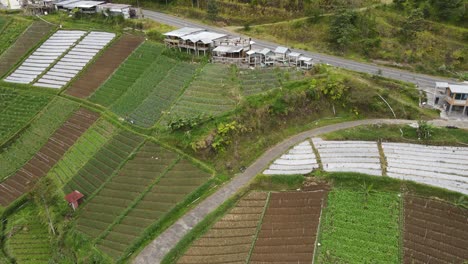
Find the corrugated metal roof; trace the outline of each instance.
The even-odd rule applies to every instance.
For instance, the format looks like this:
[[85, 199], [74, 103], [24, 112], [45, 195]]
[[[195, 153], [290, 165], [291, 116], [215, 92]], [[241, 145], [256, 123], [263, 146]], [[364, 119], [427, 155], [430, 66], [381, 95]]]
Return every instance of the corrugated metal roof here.
[[436, 87], [441, 88], [445, 88], [449, 86], [447, 82], [436, 82]]
[[269, 53], [273, 53], [270, 49], [266, 48], [262, 49], [259, 53], [260, 53], [264, 55], [268, 55]]
[[103, 9], [107, 9], [107, 8], [111, 11], [121, 11], [119, 10], [127, 8], [131, 7], [131, 5], [125, 4], [118, 4], [110, 3], [106, 3], [98, 6], [100, 7], [98, 8]]
[[289, 48], [281, 46], [278, 46], [275, 50], [274, 52], [276, 53], [285, 54], [289, 52], [290, 52]]
[[64, 0], [66, 1], [61, 1], [55, 4], [57, 6], [62, 6], [66, 5], [80, 1], [81, 0]]
[[299, 57], [303, 54], [296, 52], [292, 52], [287, 55], [290, 57]]
[[226, 34], [221, 34], [212, 32], [204, 31], [202, 32], [200, 32], [193, 34], [186, 35], [181, 37], [181, 39], [185, 40], [189, 40], [195, 43], [196, 42], [200, 41], [205, 44], [208, 44], [212, 42], [217, 39], [227, 36]]
[[468, 94], [468, 85], [450, 85], [448, 86], [451, 92], [454, 93], [464, 93]]
[[79, 2], [75, 2], [65, 5], [63, 5], [63, 7], [72, 9], [75, 8], [90, 8], [94, 7], [103, 3], [106, 3], [103, 1], [77, 1]]
[[203, 31], [205, 31], [206, 30], [199, 28], [195, 28], [186, 27], [171, 31], [164, 34], [165, 36], [180, 37], [187, 35], [192, 34]]
[[299, 59], [301, 61], [307, 62], [312, 60], [312, 58], [303, 56], [300, 56]]
[[213, 51], [218, 52], [235, 53], [239, 52], [243, 50], [243, 47], [233, 46], [219, 46], [214, 49], [213, 50]]

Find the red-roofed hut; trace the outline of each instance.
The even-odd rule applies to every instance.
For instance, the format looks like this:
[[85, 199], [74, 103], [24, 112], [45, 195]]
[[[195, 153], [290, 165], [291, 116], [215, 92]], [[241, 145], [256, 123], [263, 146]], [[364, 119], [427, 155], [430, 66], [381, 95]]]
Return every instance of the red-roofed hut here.
[[80, 201], [84, 196], [83, 194], [76, 190], [74, 190], [74, 191], [70, 193], [65, 196], [65, 199], [73, 209], [74, 211], [77, 208], [80, 202]]

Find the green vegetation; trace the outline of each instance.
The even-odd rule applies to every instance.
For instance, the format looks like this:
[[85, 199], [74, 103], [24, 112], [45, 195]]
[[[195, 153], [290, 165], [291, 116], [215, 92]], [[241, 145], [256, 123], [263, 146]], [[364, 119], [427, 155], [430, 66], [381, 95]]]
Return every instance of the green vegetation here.
[[40, 222], [37, 216], [38, 212], [37, 208], [34, 205], [30, 204], [24, 207], [8, 218], [6, 223], [6, 227], [4, 231], [6, 239], [5, 244], [5, 249], [8, 255], [12, 257], [17, 264], [28, 263], [48, 263], [52, 255], [52, 250], [47, 226]]
[[428, 139], [418, 137], [417, 129], [407, 125], [403, 126], [391, 125], [370, 125], [368, 126], [362, 126], [338, 131], [323, 135], [322, 137], [329, 140], [356, 140], [377, 141], [377, 140], [393, 142], [420, 143], [435, 145], [443, 145], [466, 146], [468, 143], [468, 134], [466, 130], [462, 129], [445, 128], [431, 127], [431, 137]]
[[45, 144], [52, 133], [58, 128], [59, 128], [72, 112], [78, 108], [79, 104], [64, 98], [57, 97], [52, 100], [36, 118], [23, 130], [8, 142], [1, 146], [2, 150], [0, 153], [0, 179], [3, 179], [20, 168], [25, 163]]
[[6, 24], [2, 30], [0, 26], [0, 35], [2, 36], [0, 39], [0, 54], [1, 54], [13, 44], [20, 34], [22, 34], [29, 25], [30, 21], [23, 18], [15, 17], [11, 18], [9, 22], [6, 22]]
[[370, 193], [353, 191], [344, 189], [335, 189], [330, 192], [328, 196], [327, 206], [324, 211], [321, 222], [319, 243], [321, 244], [317, 256], [318, 263], [366, 263], [370, 262], [389, 263], [396, 263], [400, 262], [400, 251], [399, 247], [400, 235], [400, 219], [401, 199], [397, 193], [372, 192]]
[[52, 99], [50, 95], [33, 92], [26, 92], [0, 87], [0, 145], [25, 125]]
[[279, 68], [272, 69], [274, 70], [268, 69], [242, 70], [240, 70], [238, 76], [240, 80], [242, 93], [245, 96], [247, 96], [269, 91], [270, 90], [281, 87], [284, 83], [289, 81], [298, 80], [304, 77], [304, 72], [300, 71], [290, 70], [283, 70]]

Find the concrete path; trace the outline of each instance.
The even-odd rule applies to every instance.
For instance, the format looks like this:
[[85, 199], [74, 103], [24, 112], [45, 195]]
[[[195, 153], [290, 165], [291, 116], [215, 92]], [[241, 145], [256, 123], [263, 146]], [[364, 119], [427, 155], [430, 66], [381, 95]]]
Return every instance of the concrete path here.
[[150, 263], [160, 263], [164, 257], [186, 234], [209, 214], [251, 181], [254, 177], [262, 172], [270, 162], [293, 146], [309, 138], [323, 134], [354, 127], [362, 125], [377, 124], [407, 124], [416, 122], [411, 120], [369, 119], [340, 123], [322, 127], [303, 132], [289, 138], [269, 149], [258, 159], [242, 173], [237, 175], [229, 182], [222, 186], [213, 194], [203, 201], [177, 221], [159, 236], [143, 249], [133, 262], [137, 264]]

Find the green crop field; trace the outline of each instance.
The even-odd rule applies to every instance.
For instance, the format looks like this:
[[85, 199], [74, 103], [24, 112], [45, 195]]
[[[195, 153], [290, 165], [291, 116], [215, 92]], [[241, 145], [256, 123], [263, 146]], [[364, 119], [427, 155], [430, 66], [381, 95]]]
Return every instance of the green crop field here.
[[[111, 138], [116, 129], [112, 124], [102, 119], [99, 120], [83, 134], [67, 152], [48, 174], [50, 177], [57, 178], [61, 184], [63, 186], [69, 182], [78, 172], [81, 168], [91, 160], [96, 154]], [[87, 195], [90, 192], [86, 191]]]
[[8, 24], [10, 21], [11, 20], [7, 17], [3, 16], [0, 15], [0, 34]]
[[51, 96], [33, 92], [24, 92], [0, 87], [0, 145], [26, 124], [52, 99]]
[[165, 174], [159, 180], [144, 196], [142, 200], [138, 202], [118, 224], [113, 227], [108, 235], [98, 243], [98, 247], [103, 251], [115, 259], [121, 256], [124, 251], [135, 239], [143, 234], [144, 230], [152, 224], [160, 219], [191, 193], [208, 180], [210, 174], [203, 171], [196, 167], [188, 161], [184, 159], [181, 160]]
[[14, 43], [14, 45], [12, 45], [4, 52], [0, 56], [0, 77], [6, 74], [27, 52], [38, 44], [45, 36], [49, 34], [53, 26], [47, 23], [40, 21], [35, 21], [31, 26], [27, 28], [25, 32], [18, 37]]
[[232, 73], [231, 68], [225, 65], [211, 64], [207, 64], [201, 71], [201, 72], [185, 91], [170, 111], [167, 119], [171, 119], [181, 117], [191, 117], [201, 115], [216, 116], [230, 110], [234, 109], [239, 93], [239, 88], [236, 82], [235, 73]]
[[14, 258], [16, 264], [29, 263], [33, 264], [49, 263], [52, 251], [47, 226], [39, 222], [36, 208], [32, 205], [27, 205], [15, 214], [7, 219], [7, 223], [5, 231], [6, 234], [5, 249], [8, 255]]
[[146, 143], [138, 152], [133, 159], [129, 160], [122, 168], [117, 175], [111, 178], [83, 209], [77, 222], [78, 229], [92, 238], [96, 238], [110, 226], [116, 219], [120, 215], [132, 204], [134, 200], [164, 172], [177, 160], [177, 155], [164, 149], [153, 143]]
[[155, 86], [153, 90], [141, 104], [130, 114], [130, 118], [138, 125], [145, 127], [151, 127], [156, 123], [163, 114], [163, 112], [167, 111], [182, 92], [184, 87], [190, 82], [198, 66], [197, 64], [193, 64], [182, 62], [174, 66], [168, 73], [163, 80], [162, 80]]
[[30, 123], [26, 129], [15, 138], [13, 140], [2, 146], [0, 153], [0, 179], [3, 179], [20, 168], [22, 166], [44, 145], [55, 130], [60, 127], [65, 120], [79, 107], [79, 104], [61, 97], [57, 97], [52, 100], [36, 118]]
[[321, 235], [319, 239], [320, 244], [318, 258], [318, 263], [399, 263], [400, 249], [400, 227], [401, 199], [397, 193], [392, 193], [374, 192], [370, 194], [366, 204], [364, 192], [353, 191], [342, 189], [335, 189], [329, 193], [327, 206], [322, 214], [321, 227], [320, 226]]
[[0, 54], [1, 54], [13, 44], [20, 34], [24, 32], [31, 22], [27, 20], [23, 19], [12, 18], [11, 22], [10, 22], [6, 24], [4, 28], [0, 32], [1, 37], [0, 40]]
[[116, 71], [94, 94], [90, 96], [90, 101], [106, 106], [110, 106], [120, 98], [142, 75], [160, 54], [163, 48], [162, 45], [145, 42], [131, 54], [127, 59]]
[[[65, 192], [70, 192], [74, 190], [78, 190], [85, 195], [85, 199], [92, 194], [110, 177], [114, 174], [136, 148], [143, 142], [143, 138], [126, 131], [121, 131], [117, 133], [110, 139], [103, 137], [101, 138], [97, 137], [93, 140], [102, 140], [101, 144], [107, 141], [94, 155], [94, 156], [85, 163], [74, 175], [64, 189]], [[68, 178], [71, 176], [65, 176]]]
[[279, 88], [282, 83], [303, 78], [305, 74], [301, 71], [291, 70], [285, 70], [277, 68], [272, 69], [265, 69], [243, 70], [239, 71], [239, 77], [241, 81], [241, 90], [243, 95], [247, 96], [256, 94], [264, 92], [275, 88]]

